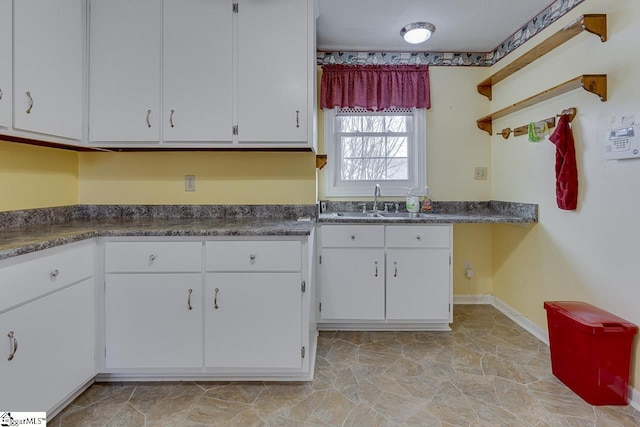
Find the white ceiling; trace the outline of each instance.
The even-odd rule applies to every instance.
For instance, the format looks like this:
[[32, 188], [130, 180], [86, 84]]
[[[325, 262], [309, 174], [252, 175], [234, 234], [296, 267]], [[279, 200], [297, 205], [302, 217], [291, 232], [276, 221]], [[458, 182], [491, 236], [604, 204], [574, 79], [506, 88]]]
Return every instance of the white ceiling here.
[[[553, 2], [552, 0], [318, 0], [319, 14], [317, 22], [317, 48], [321, 51], [370, 51], [487, 52], [491, 51]], [[421, 21], [432, 22], [437, 29], [429, 41], [417, 45], [411, 45], [403, 41], [400, 35], [401, 28], [408, 23]]]

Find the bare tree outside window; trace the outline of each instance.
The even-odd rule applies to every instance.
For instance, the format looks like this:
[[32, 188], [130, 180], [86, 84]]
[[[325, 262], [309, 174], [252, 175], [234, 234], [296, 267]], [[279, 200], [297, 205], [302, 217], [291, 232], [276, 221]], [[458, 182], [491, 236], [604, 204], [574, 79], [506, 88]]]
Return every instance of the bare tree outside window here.
[[340, 144], [340, 175], [342, 180], [349, 181], [382, 181], [405, 180], [409, 179], [409, 146], [412, 133], [412, 115], [404, 113], [379, 113], [340, 114], [336, 116], [337, 139]]

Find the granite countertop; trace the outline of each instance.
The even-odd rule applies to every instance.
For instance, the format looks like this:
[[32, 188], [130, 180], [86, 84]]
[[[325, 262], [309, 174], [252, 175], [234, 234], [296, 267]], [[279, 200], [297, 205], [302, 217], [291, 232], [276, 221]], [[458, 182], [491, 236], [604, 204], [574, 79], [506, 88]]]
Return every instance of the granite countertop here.
[[[423, 214], [415, 218], [402, 217], [398, 218], [378, 216], [374, 217], [362, 216], [364, 217], [337, 216], [336, 212], [359, 212], [362, 208], [358, 206], [356, 202], [327, 202], [327, 208], [325, 212], [320, 214], [318, 218], [318, 223], [357, 223], [380, 224], [417, 223], [478, 223], [501, 224], [529, 224], [536, 223], [538, 219], [537, 205], [533, 204], [492, 201], [486, 202], [433, 202], [433, 213]], [[399, 212], [406, 212], [404, 204], [400, 203]]]
[[294, 219], [280, 219], [276, 218], [260, 219], [207, 219], [189, 218], [167, 219], [145, 218], [135, 219], [109, 219], [73, 220], [58, 224], [39, 225], [17, 228], [0, 229], [0, 260], [20, 255], [97, 237], [144, 236], [194, 236], [199, 237], [222, 236], [309, 236], [316, 221], [298, 221]]

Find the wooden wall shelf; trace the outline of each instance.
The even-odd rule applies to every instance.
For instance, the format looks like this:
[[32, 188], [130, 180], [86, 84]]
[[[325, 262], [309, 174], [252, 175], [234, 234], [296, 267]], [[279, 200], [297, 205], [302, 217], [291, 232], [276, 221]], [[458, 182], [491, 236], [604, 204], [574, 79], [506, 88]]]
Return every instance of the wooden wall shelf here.
[[607, 29], [606, 14], [585, 14], [563, 28], [502, 69], [478, 84], [477, 89], [479, 93], [485, 96], [490, 100], [492, 99], [492, 86], [508, 77], [575, 36], [583, 31], [589, 32], [598, 36], [603, 43], [607, 40]]
[[581, 87], [587, 91], [596, 94], [603, 103], [607, 100], [607, 76], [604, 74], [590, 74], [588, 75], [582, 75], [552, 88], [539, 93], [493, 113], [477, 120], [477, 125], [480, 129], [485, 131], [492, 135], [492, 120], [500, 118], [538, 103], [552, 98]]

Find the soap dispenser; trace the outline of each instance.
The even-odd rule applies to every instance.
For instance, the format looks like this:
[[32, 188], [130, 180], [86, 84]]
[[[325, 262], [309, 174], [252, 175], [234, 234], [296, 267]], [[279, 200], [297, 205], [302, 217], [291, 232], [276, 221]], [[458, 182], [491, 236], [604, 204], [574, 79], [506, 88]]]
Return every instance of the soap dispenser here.
[[408, 190], [406, 198], [406, 208], [408, 212], [415, 213], [419, 212], [420, 208], [419, 198], [418, 197], [415, 193], [413, 188], [408, 188]]

